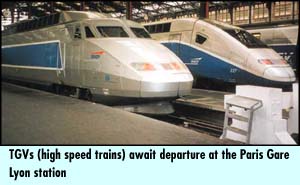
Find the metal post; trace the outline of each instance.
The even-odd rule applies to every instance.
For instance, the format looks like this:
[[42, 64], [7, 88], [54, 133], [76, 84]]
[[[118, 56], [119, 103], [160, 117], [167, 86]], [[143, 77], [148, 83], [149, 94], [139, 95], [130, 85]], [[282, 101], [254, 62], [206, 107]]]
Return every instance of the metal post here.
[[232, 26], [233, 24], [233, 6], [231, 5], [230, 4], [229, 11], [231, 23]]
[[269, 19], [269, 23], [271, 23], [272, 19], [271, 20], [272, 14], [272, 2], [270, 1], [268, 1], [266, 5], [267, 6]]
[[205, 18], [208, 18], [209, 16], [209, 1], [206, 1], [205, 6]]
[[20, 18], [20, 10], [18, 6], [17, 11], [17, 22], [19, 22]]
[[51, 14], [54, 13], [54, 2], [52, 0], [50, 3], [50, 10]]
[[14, 5], [10, 8], [11, 16], [11, 22], [14, 23]]
[[129, 20], [133, 19], [132, 18], [132, 3], [133, 2], [130, 1], [126, 2], [126, 18]]
[[296, 1], [292, 1], [292, 19], [294, 22], [295, 18], [295, 5]]
[[28, 19], [31, 19], [32, 14], [31, 9], [31, 3], [27, 3], [28, 9]]
[[83, 1], [81, 1], [81, 8], [80, 6], [81, 11], [84, 11], [85, 9], [85, 2]]
[[249, 7], [249, 25], [252, 24], [252, 5], [250, 2]]
[[208, 3], [206, 2], [200, 2], [200, 6], [199, 10], [197, 14], [198, 14], [198, 18], [206, 18], [207, 17], [206, 14], [207, 13], [206, 10], [207, 12], [206, 7]]
[[299, 36], [297, 39], [297, 43], [295, 51], [296, 53], [295, 59], [296, 65], [295, 63], [296, 69], [296, 76], [299, 77]]

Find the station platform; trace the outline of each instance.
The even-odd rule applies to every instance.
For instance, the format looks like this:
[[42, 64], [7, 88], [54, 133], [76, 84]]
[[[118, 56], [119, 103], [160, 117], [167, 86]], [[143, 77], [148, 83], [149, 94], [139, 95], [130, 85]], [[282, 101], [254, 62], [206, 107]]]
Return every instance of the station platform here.
[[1, 144], [7, 145], [14, 144], [71, 144], [161, 144], [209, 144], [224, 145], [237, 144], [229, 140], [221, 140], [218, 138], [164, 122], [153, 119], [114, 108], [91, 102], [54, 94], [47, 92], [16, 85], [4, 82], [2, 82], [2, 115]]
[[207, 109], [210, 110], [222, 112], [225, 112], [224, 107], [224, 95], [229, 94], [231, 93], [226, 92], [216, 91], [201, 89], [192, 89], [192, 90], [191, 94], [183, 97], [176, 100], [175, 103], [189, 106]]

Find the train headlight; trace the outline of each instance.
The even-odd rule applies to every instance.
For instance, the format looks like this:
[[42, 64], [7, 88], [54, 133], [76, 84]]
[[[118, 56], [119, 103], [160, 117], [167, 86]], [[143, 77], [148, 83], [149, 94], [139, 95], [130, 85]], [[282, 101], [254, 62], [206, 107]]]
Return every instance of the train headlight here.
[[138, 71], [154, 71], [157, 69], [154, 67], [155, 66], [149, 63], [131, 63], [131, 66]]
[[164, 69], [167, 70], [179, 70], [186, 69], [184, 65], [181, 64], [176, 62], [171, 62], [173, 63], [163, 63], [161, 64]]
[[277, 65], [287, 65], [287, 62], [283, 59], [271, 59], [273, 60], [267, 59], [259, 59], [258, 62], [262, 64], [269, 65], [274, 65], [272, 64]]
[[282, 59], [280, 61], [281, 64], [287, 64], [286, 60]]
[[271, 60], [269, 59], [259, 59], [258, 62], [262, 64], [268, 65], [272, 65], [273, 64]]
[[181, 67], [178, 63], [175, 62], [171, 63], [171, 64], [175, 70], [181, 70], [182, 69], [182, 65]]

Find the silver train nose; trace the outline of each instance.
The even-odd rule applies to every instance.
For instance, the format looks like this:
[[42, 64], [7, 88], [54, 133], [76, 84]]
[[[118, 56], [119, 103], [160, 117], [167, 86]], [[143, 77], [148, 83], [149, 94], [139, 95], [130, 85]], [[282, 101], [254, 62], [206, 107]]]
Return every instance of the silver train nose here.
[[166, 75], [168, 80], [161, 79], [159, 82], [144, 79], [141, 83], [141, 89], [140, 91], [141, 97], [173, 97], [185, 95], [190, 94], [192, 87], [193, 82], [193, 78], [191, 74], [187, 73], [182, 73], [184, 74], [173, 74], [168, 76], [166, 73]]
[[294, 71], [293, 71], [291, 67], [268, 67], [264, 72], [264, 77], [271, 80], [285, 82], [292, 82], [296, 80]]

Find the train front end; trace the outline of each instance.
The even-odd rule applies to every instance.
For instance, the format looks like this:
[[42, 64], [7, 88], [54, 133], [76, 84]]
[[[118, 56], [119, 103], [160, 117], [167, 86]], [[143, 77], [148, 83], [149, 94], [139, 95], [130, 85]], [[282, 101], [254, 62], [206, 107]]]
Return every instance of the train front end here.
[[142, 39], [144, 40], [135, 41], [135, 44], [140, 46], [131, 48], [136, 54], [134, 59], [129, 62], [129, 67], [138, 72], [141, 78], [140, 93], [140, 97], [176, 97], [188, 94], [190, 93], [192, 86], [193, 78], [190, 72], [181, 60], [164, 46], [156, 42], [157, 41]]
[[295, 74], [291, 66], [277, 53], [272, 49], [270, 48], [261, 48], [259, 49], [251, 49], [250, 53], [248, 57], [249, 65], [253, 65], [251, 67], [256, 69], [256, 71], [262, 74], [263, 80], [260, 82], [264, 84], [263, 85], [267, 86], [283, 88], [285, 90], [287, 90], [291, 88], [291, 84], [295, 82], [296, 80]]
[[[131, 38], [103, 38], [93, 42], [98, 45], [106, 52], [106, 57], [101, 59], [102, 61], [102, 72], [112, 76], [112, 71], [118, 71], [120, 86], [118, 91], [115, 91], [115, 94], [109, 94], [116, 96], [137, 98], [144, 99], [173, 98], [189, 94], [192, 88], [193, 78], [190, 72], [180, 59], [168, 49], [159, 43], [151, 39]], [[118, 61], [114, 66], [113, 61]], [[105, 83], [109, 83], [107, 80]]]
[[90, 49], [89, 52], [96, 51], [102, 52], [101, 57], [98, 58], [100, 67], [99, 82], [93, 83], [97, 86], [102, 86], [92, 93], [119, 97], [124, 98], [132, 98], [140, 100], [167, 99], [173, 99], [190, 93], [192, 88], [193, 78], [191, 73], [182, 61], [172, 52], [167, 48], [158, 42], [151, 39], [149, 34], [146, 31], [143, 26], [131, 21], [112, 19], [107, 19], [103, 20], [96, 20], [91, 22], [92, 27], [96, 28], [97, 32], [97, 38], [87, 39], [88, 44]]

